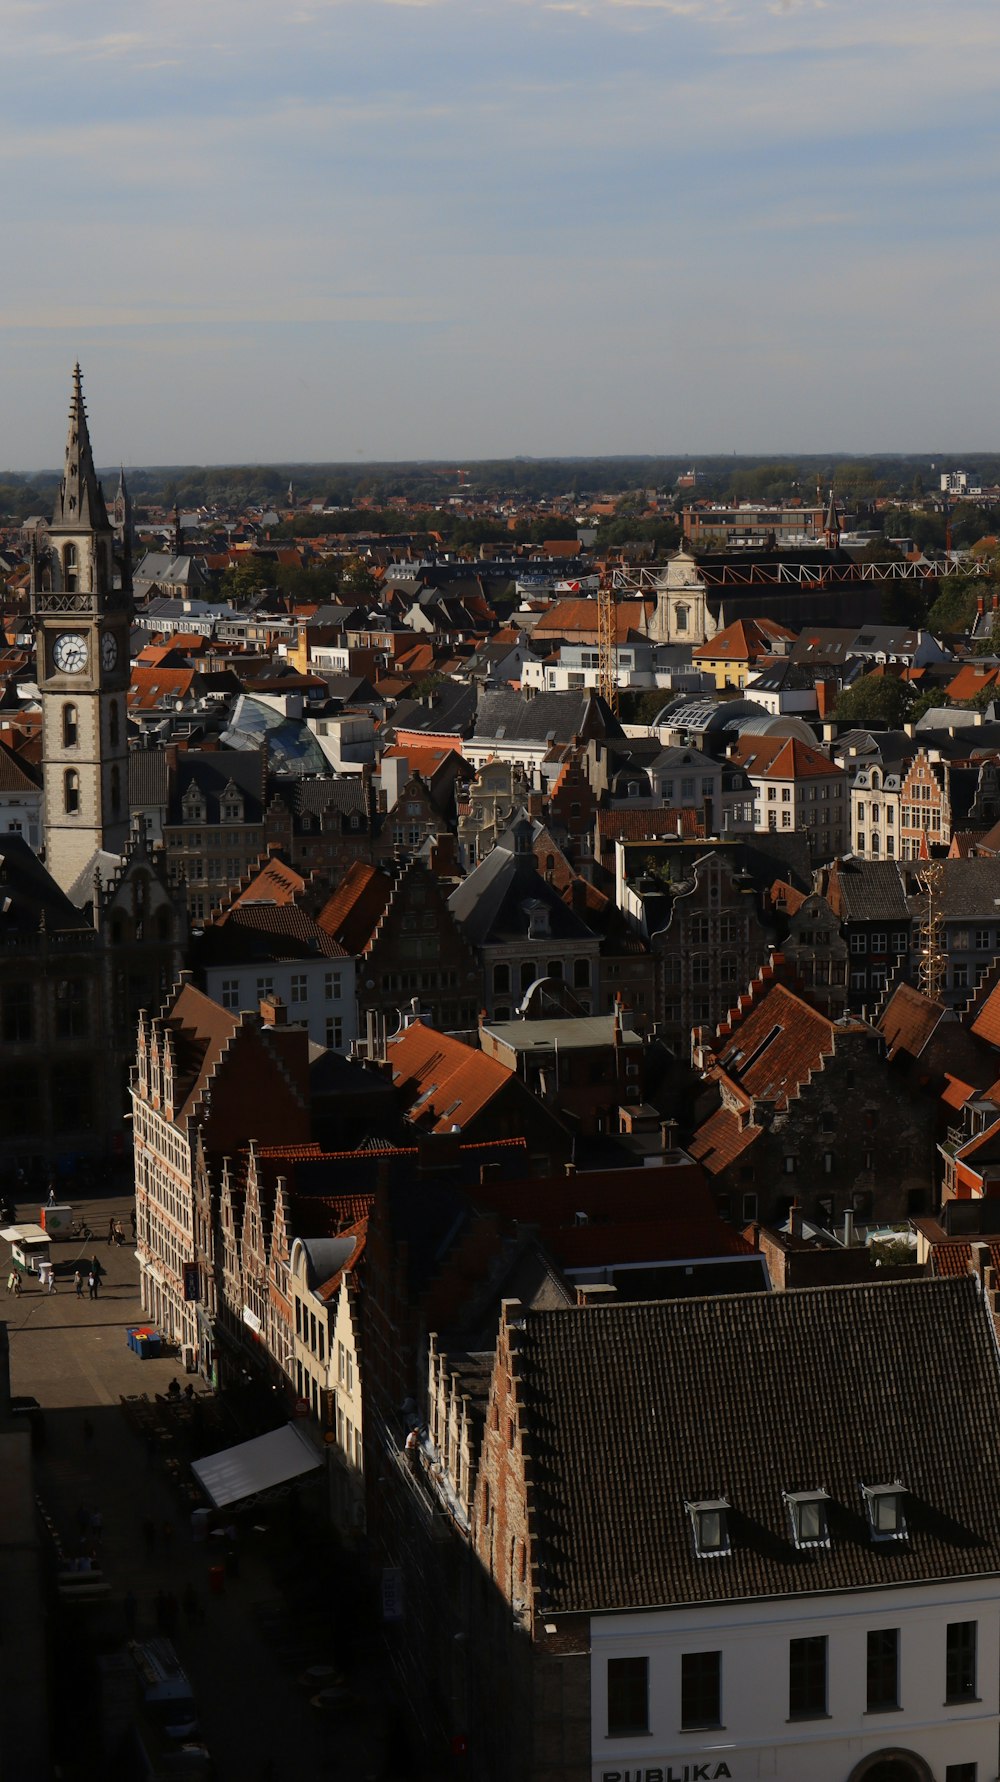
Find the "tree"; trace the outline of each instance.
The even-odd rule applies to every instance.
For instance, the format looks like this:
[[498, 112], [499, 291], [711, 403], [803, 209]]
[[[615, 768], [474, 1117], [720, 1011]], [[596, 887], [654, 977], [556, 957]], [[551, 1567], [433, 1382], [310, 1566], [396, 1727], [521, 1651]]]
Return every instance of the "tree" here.
[[908, 720], [913, 702], [913, 694], [908, 685], [894, 677], [870, 673], [842, 690], [838, 698], [834, 714], [838, 721], [862, 724], [877, 722], [892, 728], [899, 728]]
[[236, 605], [245, 603], [264, 588], [274, 585], [275, 565], [267, 560], [248, 555], [241, 561], [228, 568], [222, 577], [221, 591], [225, 599]]
[[967, 632], [975, 619], [978, 594], [983, 591], [984, 584], [978, 577], [954, 576], [946, 579], [941, 585], [940, 590], [928, 613], [927, 620], [928, 628], [936, 634], [946, 633], [963, 634]]

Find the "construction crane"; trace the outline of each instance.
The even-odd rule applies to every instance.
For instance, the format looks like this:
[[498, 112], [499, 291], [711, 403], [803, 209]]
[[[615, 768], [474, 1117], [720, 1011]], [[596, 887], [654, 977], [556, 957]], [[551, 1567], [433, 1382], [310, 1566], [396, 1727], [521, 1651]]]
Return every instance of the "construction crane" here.
[[614, 716], [618, 717], [617, 650], [616, 604], [611, 582], [602, 575], [597, 597], [598, 613], [598, 691]]

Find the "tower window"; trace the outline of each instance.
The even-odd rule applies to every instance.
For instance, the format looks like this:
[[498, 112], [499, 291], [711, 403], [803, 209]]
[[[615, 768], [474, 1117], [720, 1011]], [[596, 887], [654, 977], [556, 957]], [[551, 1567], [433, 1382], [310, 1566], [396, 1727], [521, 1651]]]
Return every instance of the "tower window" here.
[[679, 604], [675, 610], [675, 621], [677, 631], [687, 631], [689, 624], [689, 609], [687, 605]]
[[75, 592], [77, 587], [77, 573], [78, 563], [76, 546], [71, 543], [64, 546], [63, 561], [65, 588], [67, 592]]
[[68, 770], [64, 776], [64, 810], [66, 814], [78, 814], [80, 807], [80, 789], [79, 774], [74, 770]]
[[109, 708], [109, 731], [110, 743], [112, 747], [118, 747], [120, 739], [120, 728], [119, 709], [117, 701], [112, 701]]
[[65, 704], [62, 709], [62, 739], [64, 747], [75, 747], [78, 742], [78, 714], [76, 706], [72, 704]]
[[112, 812], [116, 815], [120, 812], [121, 800], [120, 770], [117, 764], [113, 764], [111, 768], [110, 784]]

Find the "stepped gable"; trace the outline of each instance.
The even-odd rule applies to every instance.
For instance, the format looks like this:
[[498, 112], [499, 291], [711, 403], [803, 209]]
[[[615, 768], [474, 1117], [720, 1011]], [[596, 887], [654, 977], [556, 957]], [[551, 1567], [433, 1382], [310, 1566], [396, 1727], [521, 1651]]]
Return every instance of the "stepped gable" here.
[[356, 860], [349, 867], [338, 888], [319, 912], [317, 925], [341, 944], [347, 953], [356, 956], [366, 950], [391, 902], [394, 888], [393, 880], [378, 868]]
[[[580, 1613], [870, 1589], [1000, 1573], [1000, 1363], [992, 1323], [974, 1279], [909, 1281], [535, 1312], [508, 1307], [505, 1329], [522, 1419], [537, 1613]], [[830, 1546], [801, 1552], [790, 1541], [785, 1493], [819, 1488], [829, 1493]], [[872, 1542], [860, 1486], [898, 1482], [905, 1488], [906, 1539]], [[707, 1560], [696, 1556], [686, 1504], [723, 1497], [729, 1503], [730, 1552]]]

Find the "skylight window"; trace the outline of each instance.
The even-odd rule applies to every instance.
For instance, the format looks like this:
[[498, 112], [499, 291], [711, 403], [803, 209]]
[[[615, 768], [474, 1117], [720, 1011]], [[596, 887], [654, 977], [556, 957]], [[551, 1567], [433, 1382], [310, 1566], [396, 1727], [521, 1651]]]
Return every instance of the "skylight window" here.
[[900, 1481], [889, 1484], [871, 1486], [865, 1485], [861, 1487], [868, 1515], [871, 1537], [874, 1542], [884, 1542], [903, 1539], [906, 1535], [905, 1503], [906, 1490]]
[[685, 1506], [691, 1519], [696, 1554], [700, 1557], [713, 1557], [727, 1555], [731, 1549], [728, 1521], [728, 1514], [731, 1507], [726, 1499], [691, 1501]]
[[788, 1508], [794, 1545], [800, 1549], [829, 1547], [830, 1543], [828, 1520], [828, 1494], [823, 1490], [818, 1490], [784, 1494], [784, 1500]]

